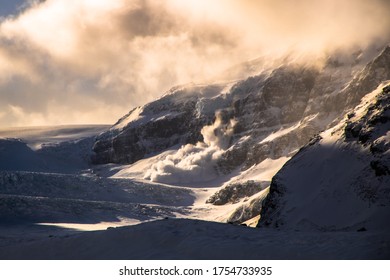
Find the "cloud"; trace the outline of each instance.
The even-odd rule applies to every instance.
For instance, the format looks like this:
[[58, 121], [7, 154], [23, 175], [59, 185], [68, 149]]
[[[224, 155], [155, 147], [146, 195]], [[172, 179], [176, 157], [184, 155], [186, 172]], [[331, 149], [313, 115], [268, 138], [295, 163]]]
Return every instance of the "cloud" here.
[[144, 179], [150, 180], [156, 182], [171, 184], [179, 184], [177, 185], [196, 183], [207, 182], [217, 178], [218, 174], [215, 168], [216, 163], [223, 153], [223, 151], [216, 147], [209, 146], [199, 143], [196, 145], [188, 144], [180, 148], [175, 154], [166, 156], [166, 158], [152, 165], [145, 173]]
[[148, 179], [152, 181], [171, 184], [183, 184], [207, 182], [217, 178], [218, 174], [216, 167], [217, 162], [223, 154], [225, 150], [229, 145], [235, 123], [234, 119], [224, 119], [223, 113], [218, 111], [216, 114], [216, 118], [213, 124], [203, 127], [201, 131], [204, 142], [200, 142], [195, 145], [189, 144], [183, 146], [175, 153], [167, 156], [162, 160], [152, 165], [145, 173], [144, 179]]
[[[359, 0], [297, 0], [293, 1], [279, 0], [267, 0], [257, 1], [245, 0], [239, 4], [247, 16], [247, 21], [243, 24], [250, 27], [252, 33], [258, 32], [257, 41], [255, 36], [249, 36], [249, 40], [254, 39], [254, 43], [261, 43], [268, 47], [272, 44], [276, 46], [280, 45], [302, 49], [306, 51], [321, 51], [328, 49], [343, 47], [348, 47], [352, 45], [363, 45], [371, 43], [373, 39], [377, 40], [382, 39], [385, 41], [389, 40], [390, 20], [386, 14], [390, 7], [390, 2], [386, 0], [375, 0], [371, 1]], [[250, 24], [250, 22], [257, 22], [257, 25]]]
[[[48, 0], [44, 1], [27, 1], [19, 15], [3, 19], [0, 24], [0, 113], [0, 126], [69, 123], [113, 123], [133, 107], [151, 101], [176, 84], [201, 81], [214, 76], [234, 64], [259, 56], [264, 52], [294, 50], [318, 53], [328, 50], [353, 46], [365, 46], [376, 40], [389, 41], [390, 20], [387, 14], [390, 4], [385, 0], [331, 0], [327, 1], [313, 0], [264, 0], [260, 1], [248, 0], [181, 1], [123, 0], [100, 1], [92, 0]], [[20, 108], [24, 114], [16, 114], [9, 108]]]

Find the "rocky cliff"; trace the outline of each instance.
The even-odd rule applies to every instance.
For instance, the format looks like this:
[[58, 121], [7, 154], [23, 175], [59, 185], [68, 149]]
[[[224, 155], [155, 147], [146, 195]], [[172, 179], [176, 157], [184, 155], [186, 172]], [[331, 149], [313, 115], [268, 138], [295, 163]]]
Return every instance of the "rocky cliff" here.
[[98, 136], [93, 148], [94, 153], [92, 160], [95, 164], [114, 163], [133, 163], [148, 155], [158, 153], [172, 147], [205, 141], [201, 129], [214, 123], [218, 119], [220, 127], [214, 131], [218, 138], [218, 131], [225, 136], [222, 152], [215, 167], [220, 173], [228, 173], [239, 167], [245, 169], [266, 159], [290, 155], [317, 133], [339, 118], [343, 112], [356, 106], [363, 95], [377, 86], [379, 81], [389, 77], [390, 48], [388, 46], [380, 55], [371, 60], [373, 52], [362, 52], [330, 56], [319, 67], [316, 63], [288, 62], [263, 69], [258, 74], [239, 81], [207, 85], [191, 85], [174, 88], [159, 99], [144, 106], [136, 108], [117, 122], [112, 128]]

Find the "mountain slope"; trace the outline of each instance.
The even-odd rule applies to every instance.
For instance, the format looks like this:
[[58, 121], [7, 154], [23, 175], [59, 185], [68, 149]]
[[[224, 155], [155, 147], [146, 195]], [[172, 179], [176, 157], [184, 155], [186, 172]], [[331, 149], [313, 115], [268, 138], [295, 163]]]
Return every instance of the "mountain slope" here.
[[[178, 145], [204, 143], [208, 146], [217, 146], [221, 152], [217, 155], [215, 167], [219, 173], [226, 174], [241, 166], [244, 170], [269, 158], [275, 159], [288, 155], [303, 145], [313, 136], [341, 116], [343, 112], [356, 106], [363, 95], [377, 87], [379, 81], [390, 79], [390, 70], [384, 66], [390, 59], [390, 47], [386, 47], [376, 58], [373, 51], [336, 54], [328, 58], [323, 66], [317, 67], [315, 62], [308, 64], [289, 62], [270, 67], [265, 67], [255, 76], [236, 82], [205, 85], [192, 85], [175, 88], [159, 99], [144, 106], [136, 108], [121, 119], [112, 128], [98, 136], [93, 148], [94, 152], [92, 159], [96, 164], [113, 163], [128, 164]], [[214, 130], [206, 136], [204, 129], [208, 125]]]
[[336, 126], [322, 133], [301, 150], [274, 176], [270, 188], [270, 192], [263, 205], [259, 226], [307, 230], [317, 229], [324, 230], [390, 230], [389, 220], [390, 214], [390, 94], [384, 83], [377, 89], [363, 98], [361, 104], [352, 111]]

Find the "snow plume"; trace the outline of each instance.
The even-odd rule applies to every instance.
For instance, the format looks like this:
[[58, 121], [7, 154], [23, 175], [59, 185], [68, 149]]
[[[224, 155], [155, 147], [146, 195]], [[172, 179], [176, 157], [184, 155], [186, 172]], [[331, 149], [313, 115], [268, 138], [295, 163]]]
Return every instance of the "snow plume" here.
[[219, 176], [215, 168], [216, 163], [223, 153], [229, 146], [235, 123], [234, 119], [227, 119], [222, 112], [217, 112], [215, 122], [211, 125], [203, 127], [201, 131], [204, 139], [204, 143], [199, 142], [195, 145], [189, 144], [181, 147], [175, 154], [169, 155], [164, 159], [153, 165], [145, 174], [144, 179], [148, 179], [152, 181], [171, 184], [185, 184], [211, 181]]
[[171, 184], [185, 184], [209, 181], [215, 179], [218, 175], [214, 168], [214, 165], [217, 159], [221, 156], [223, 152], [220, 148], [213, 146], [208, 146], [198, 142], [196, 145], [188, 144], [181, 147], [174, 155], [169, 155], [163, 160], [153, 165], [145, 174], [144, 179], [148, 179], [152, 181]]
[[201, 131], [204, 141], [208, 146], [213, 147], [217, 147], [221, 149], [225, 149], [229, 147], [231, 137], [233, 133], [234, 126], [237, 122], [233, 119], [226, 120], [226, 115], [225, 117], [223, 111], [218, 111], [216, 114], [216, 120], [212, 125], [203, 127]]

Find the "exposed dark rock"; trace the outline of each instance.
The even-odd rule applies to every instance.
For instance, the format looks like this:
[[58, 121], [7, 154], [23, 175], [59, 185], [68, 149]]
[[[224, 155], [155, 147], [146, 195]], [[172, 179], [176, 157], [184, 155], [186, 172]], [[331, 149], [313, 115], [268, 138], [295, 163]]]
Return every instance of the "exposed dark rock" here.
[[365, 144], [371, 144], [370, 148], [373, 152], [380, 147], [384, 143], [380, 144], [380, 139], [375, 142], [374, 140], [377, 139], [384, 134], [390, 129], [390, 125], [388, 121], [390, 120], [390, 115], [389, 104], [390, 96], [386, 93], [380, 93], [375, 103], [369, 106], [367, 111], [365, 115], [358, 119], [353, 121], [349, 120], [344, 128], [346, 140], [352, 140], [357, 138], [360, 143]]
[[[281, 213], [277, 210], [282, 207], [282, 198], [285, 192], [285, 187], [276, 174], [272, 179], [269, 190], [268, 196], [262, 201], [261, 214], [261, 218], [258, 223], [257, 227], [266, 226], [272, 226], [272, 225], [276, 226], [280, 221], [279, 217]], [[285, 165], [281, 170], [287, 167]]]
[[[202, 127], [212, 123], [215, 117], [215, 110], [221, 110], [223, 121], [227, 122], [231, 119], [235, 120], [232, 148], [224, 156], [227, 162], [233, 163], [231, 167], [220, 167], [229, 172], [244, 162], [246, 158], [246, 145], [236, 146], [234, 141], [245, 135], [257, 137], [255, 130], [293, 122], [301, 119], [307, 104], [309, 93], [314, 83], [317, 71], [303, 67], [286, 67], [275, 70], [270, 76], [262, 75], [251, 77], [234, 85], [224, 100], [205, 95], [206, 88], [201, 86], [183, 89], [174, 89], [160, 99], [141, 108], [136, 108], [120, 120], [113, 128], [97, 137], [93, 150], [92, 162], [96, 164], [112, 162], [117, 163], [131, 163], [143, 158], [146, 154], [158, 152], [176, 145], [193, 144], [203, 140], [201, 133]], [[217, 91], [222, 89], [215, 86], [211, 89]], [[126, 122], [134, 116], [135, 121]], [[211, 106], [212, 110], [206, 110], [206, 106]]]
[[347, 124], [345, 127], [345, 134], [347, 139], [353, 138], [357, 138], [358, 137], [360, 132], [362, 128], [362, 124], [348, 123]]
[[[146, 107], [144, 110], [145, 118], [149, 118], [148, 114], [158, 114], [154, 118], [138, 125], [131, 123], [122, 129], [113, 129], [98, 136], [93, 149], [95, 153], [92, 158], [93, 163], [98, 164], [111, 162], [116, 163], [132, 163], [143, 158], [147, 154], [161, 151], [178, 144], [182, 144], [195, 143], [203, 140], [202, 136], [200, 132], [203, 126], [210, 122], [214, 116], [204, 116], [201, 118], [196, 117], [196, 101], [189, 101], [184, 103], [172, 104], [171, 110], [164, 115], [158, 108], [150, 108]], [[152, 104], [148, 107], [153, 107]]]
[[382, 82], [390, 79], [390, 46], [388, 46], [371, 62], [354, 78], [350, 84], [344, 91], [344, 101], [340, 100], [341, 104], [349, 103], [352, 104], [357, 104], [364, 95], [372, 91]]
[[389, 150], [390, 150], [390, 142], [386, 141], [386, 140], [384, 137], [380, 137], [374, 141], [373, 142], [370, 146], [370, 151], [374, 154], [379, 154], [379, 155], [384, 153]]
[[379, 160], [374, 160], [370, 162], [370, 164], [371, 168], [375, 171], [375, 175], [378, 176], [383, 176], [390, 175], [390, 167], [386, 165], [387, 164], [383, 161]]
[[369, 127], [364, 127], [366, 128], [361, 129], [358, 136], [358, 140], [363, 144], [367, 143], [369, 139], [370, 139], [372, 135], [373, 129]]
[[264, 199], [265, 196], [260, 196], [255, 198], [254, 198], [248, 202], [241, 205], [241, 206], [234, 210], [234, 211], [229, 217], [226, 222], [228, 222], [236, 224], [240, 224], [256, 216], [258, 216], [261, 211], [262, 207], [262, 203]]
[[259, 192], [270, 184], [267, 182], [259, 182], [250, 180], [242, 183], [236, 183], [230, 184], [218, 191], [209, 198], [205, 203], [210, 203], [216, 205], [223, 205], [229, 203], [237, 203], [240, 199], [251, 196]]
[[309, 140], [308, 145], [310, 146], [314, 145], [319, 142], [319, 141], [323, 139], [318, 133], [317, 135], [316, 135]]

